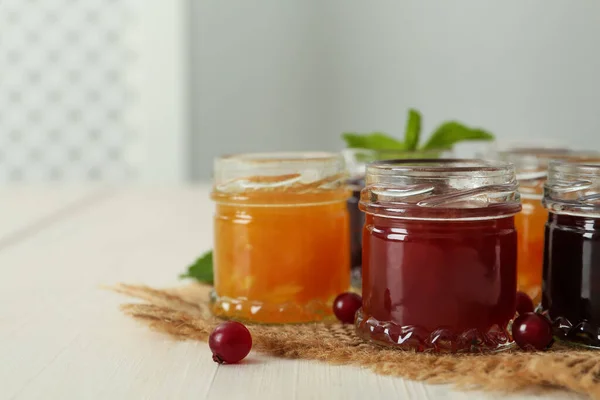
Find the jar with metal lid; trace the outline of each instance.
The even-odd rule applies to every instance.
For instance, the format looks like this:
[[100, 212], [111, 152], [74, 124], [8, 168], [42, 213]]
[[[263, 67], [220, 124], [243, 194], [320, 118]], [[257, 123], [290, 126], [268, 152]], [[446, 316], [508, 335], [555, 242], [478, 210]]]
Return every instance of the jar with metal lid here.
[[507, 328], [515, 313], [517, 239], [513, 216], [521, 209], [514, 168], [511, 164], [499, 161], [441, 159], [437, 160], [398, 160], [375, 162], [367, 166], [366, 185], [361, 194], [360, 208], [367, 214], [363, 233], [363, 306], [356, 316], [357, 333], [369, 341], [400, 348], [420, 351], [465, 352], [504, 349], [513, 342]]
[[214, 281], [213, 312], [218, 316], [264, 323], [295, 323], [321, 320], [331, 316], [333, 299], [350, 288], [348, 213], [346, 206], [348, 191], [346, 184], [347, 175], [343, 158], [339, 153], [265, 153], [227, 156], [216, 159], [212, 198], [216, 203], [214, 226]]
[[544, 197], [543, 202], [549, 213], [545, 229], [544, 264], [543, 268], [542, 301], [543, 312], [553, 321], [554, 334], [564, 341], [600, 348], [600, 160], [582, 162], [552, 161], [549, 166], [548, 177], [544, 187]]

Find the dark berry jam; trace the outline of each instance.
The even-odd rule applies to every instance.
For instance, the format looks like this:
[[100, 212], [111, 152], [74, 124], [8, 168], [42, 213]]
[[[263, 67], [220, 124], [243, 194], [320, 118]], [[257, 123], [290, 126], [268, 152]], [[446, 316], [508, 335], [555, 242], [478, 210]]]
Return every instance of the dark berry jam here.
[[554, 334], [563, 340], [600, 348], [600, 218], [564, 215], [559, 215], [551, 212], [546, 223], [544, 261], [542, 291], [542, 306], [544, 311], [553, 322]]
[[361, 288], [362, 252], [362, 232], [366, 215], [359, 209], [360, 192], [364, 185], [364, 179], [359, 178], [351, 180], [348, 182], [352, 192], [352, 196], [347, 200], [347, 204], [349, 213], [350, 229], [351, 268], [352, 274], [352, 285], [357, 288]]
[[[450, 352], [492, 350], [501, 348], [511, 342], [507, 327], [515, 313], [517, 238], [513, 215], [493, 217], [493, 211], [487, 211], [489, 218], [455, 218], [443, 219], [443, 210], [438, 210], [440, 218], [435, 220], [391, 218], [367, 213], [363, 236], [363, 307], [357, 322], [359, 335], [379, 343], [420, 351], [429, 350]], [[451, 210], [452, 217], [474, 215], [476, 210]]]

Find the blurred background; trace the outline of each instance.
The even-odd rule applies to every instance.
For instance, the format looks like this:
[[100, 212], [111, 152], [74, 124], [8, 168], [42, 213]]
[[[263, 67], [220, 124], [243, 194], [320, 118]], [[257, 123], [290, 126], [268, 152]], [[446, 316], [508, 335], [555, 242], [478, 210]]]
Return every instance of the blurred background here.
[[[48, 182], [171, 183], [210, 180], [213, 157], [223, 153], [250, 151], [342, 149], [341, 132], [381, 130], [401, 137], [408, 107], [416, 107], [423, 115], [426, 135], [443, 120], [454, 119], [492, 131], [500, 143], [518, 142], [564, 144], [577, 148], [600, 149], [600, 51], [600, 2], [556, 0], [377, 0], [371, 1], [347, 0], [1, 0], [0, 5], [0, 182]], [[479, 144], [459, 145], [458, 155], [471, 156]]]

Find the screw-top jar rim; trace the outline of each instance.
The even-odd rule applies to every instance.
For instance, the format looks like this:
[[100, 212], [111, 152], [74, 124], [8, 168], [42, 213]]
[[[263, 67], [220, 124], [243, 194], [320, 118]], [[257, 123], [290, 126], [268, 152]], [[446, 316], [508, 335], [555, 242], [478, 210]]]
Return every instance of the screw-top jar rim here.
[[426, 177], [432, 179], [445, 179], [448, 177], [464, 177], [483, 176], [490, 177], [506, 175], [514, 175], [514, 166], [507, 162], [491, 160], [467, 159], [393, 159], [373, 162], [367, 166], [367, 174], [371, 177], [380, 176], [378, 177], [392, 176], [400, 174], [409, 174], [416, 177]]
[[544, 206], [554, 213], [571, 215], [600, 217], [600, 158], [593, 160], [587, 160], [579, 162], [575, 162], [563, 160], [555, 160], [550, 162], [548, 170], [548, 178], [544, 186], [544, 197], [543, 202]]
[[517, 149], [511, 149], [499, 152], [500, 159], [515, 165], [515, 167], [518, 181], [524, 181], [542, 179], [546, 178], [548, 164], [551, 159], [568, 154], [570, 150], [564, 149], [527, 148], [521, 148]]
[[511, 148], [497, 152], [496, 157], [501, 160], [512, 163], [515, 165], [517, 179], [519, 182], [522, 199], [541, 200], [543, 195], [543, 186], [547, 177], [549, 164], [553, 160], [582, 160], [598, 158], [600, 154], [596, 152], [575, 150], [570, 149], [565, 147], [561, 148], [545, 147], [525, 147], [521, 148]]
[[346, 199], [347, 191], [344, 185], [347, 174], [343, 157], [340, 153], [318, 152], [264, 152], [262, 153], [246, 153], [225, 155], [214, 159], [214, 180], [212, 198], [218, 202], [247, 203], [284, 204], [298, 204], [311, 203], [315, 201], [315, 193], [327, 193], [332, 199], [337, 198]]
[[517, 148], [498, 152], [500, 159], [514, 164], [516, 171], [518, 180], [522, 181], [547, 177], [547, 171], [551, 161], [556, 160], [586, 160], [597, 159], [600, 155], [598, 152], [567, 149], [550, 148]]
[[595, 159], [571, 160], [552, 160], [549, 162], [548, 171], [549, 178], [555, 179], [559, 179], [566, 176], [575, 177], [600, 178], [600, 154], [597, 154]]
[[360, 206], [365, 212], [393, 218], [438, 219], [459, 220], [497, 218], [514, 214], [520, 210], [519, 196], [517, 189], [514, 166], [508, 162], [471, 159], [423, 159], [421, 160], [390, 160], [371, 163], [367, 168], [366, 185], [361, 194]]
[[270, 163], [289, 162], [298, 163], [315, 162], [313, 161], [322, 162], [333, 161], [338, 162], [340, 159], [340, 154], [321, 151], [308, 151], [304, 152], [300, 151], [290, 151], [286, 152], [267, 152], [245, 153], [240, 153], [226, 154], [216, 158], [215, 163], [226, 163], [230, 162], [241, 163], [239, 162], [265, 164]]

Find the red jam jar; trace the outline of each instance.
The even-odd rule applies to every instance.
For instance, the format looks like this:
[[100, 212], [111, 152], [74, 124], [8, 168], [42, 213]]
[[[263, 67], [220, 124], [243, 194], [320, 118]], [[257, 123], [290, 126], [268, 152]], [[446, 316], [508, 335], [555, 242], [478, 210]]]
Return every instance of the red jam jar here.
[[432, 159], [428, 160], [396, 160], [373, 162], [367, 168], [364, 188], [361, 193], [360, 207], [366, 214], [363, 236], [363, 306], [357, 314], [355, 322], [358, 334], [369, 341], [399, 348], [419, 351], [452, 352], [494, 351], [510, 347], [512, 340], [507, 328], [515, 313], [517, 242], [514, 217], [521, 209], [514, 166], [500, 161]]
[[548, 178], [545, 184], [543, 203], [550, 213], [545, 227], [545, 238], [542, 289], [542, 306], [544, 314], [552, 321], [555, 336], [568, 343], [596, 348], [600, 348], [600, 160], [588, 160], [584, 162], [569, 162], [563, 161], [551, 161], [548, 170]]
[[350, 220], [350, 229], [352, 285], [354, 287], [360, 289], [362, 282], [361, 274], [362, 256], [362, 230], [364, 223], [364, 213], [359, 210], [358, 204], [360, 200], [360, 193], [364, 185], [364, 180], [367, 163], [376, 161], [394, 159], [424, 159], [453, 158], [452, 150], [446, 149], [417, 150], [411, 151], [387, 149], [377, 149], [349, 148], [342, 151], [350, 177], [347, 182], [352, 195], [347, 202]]

